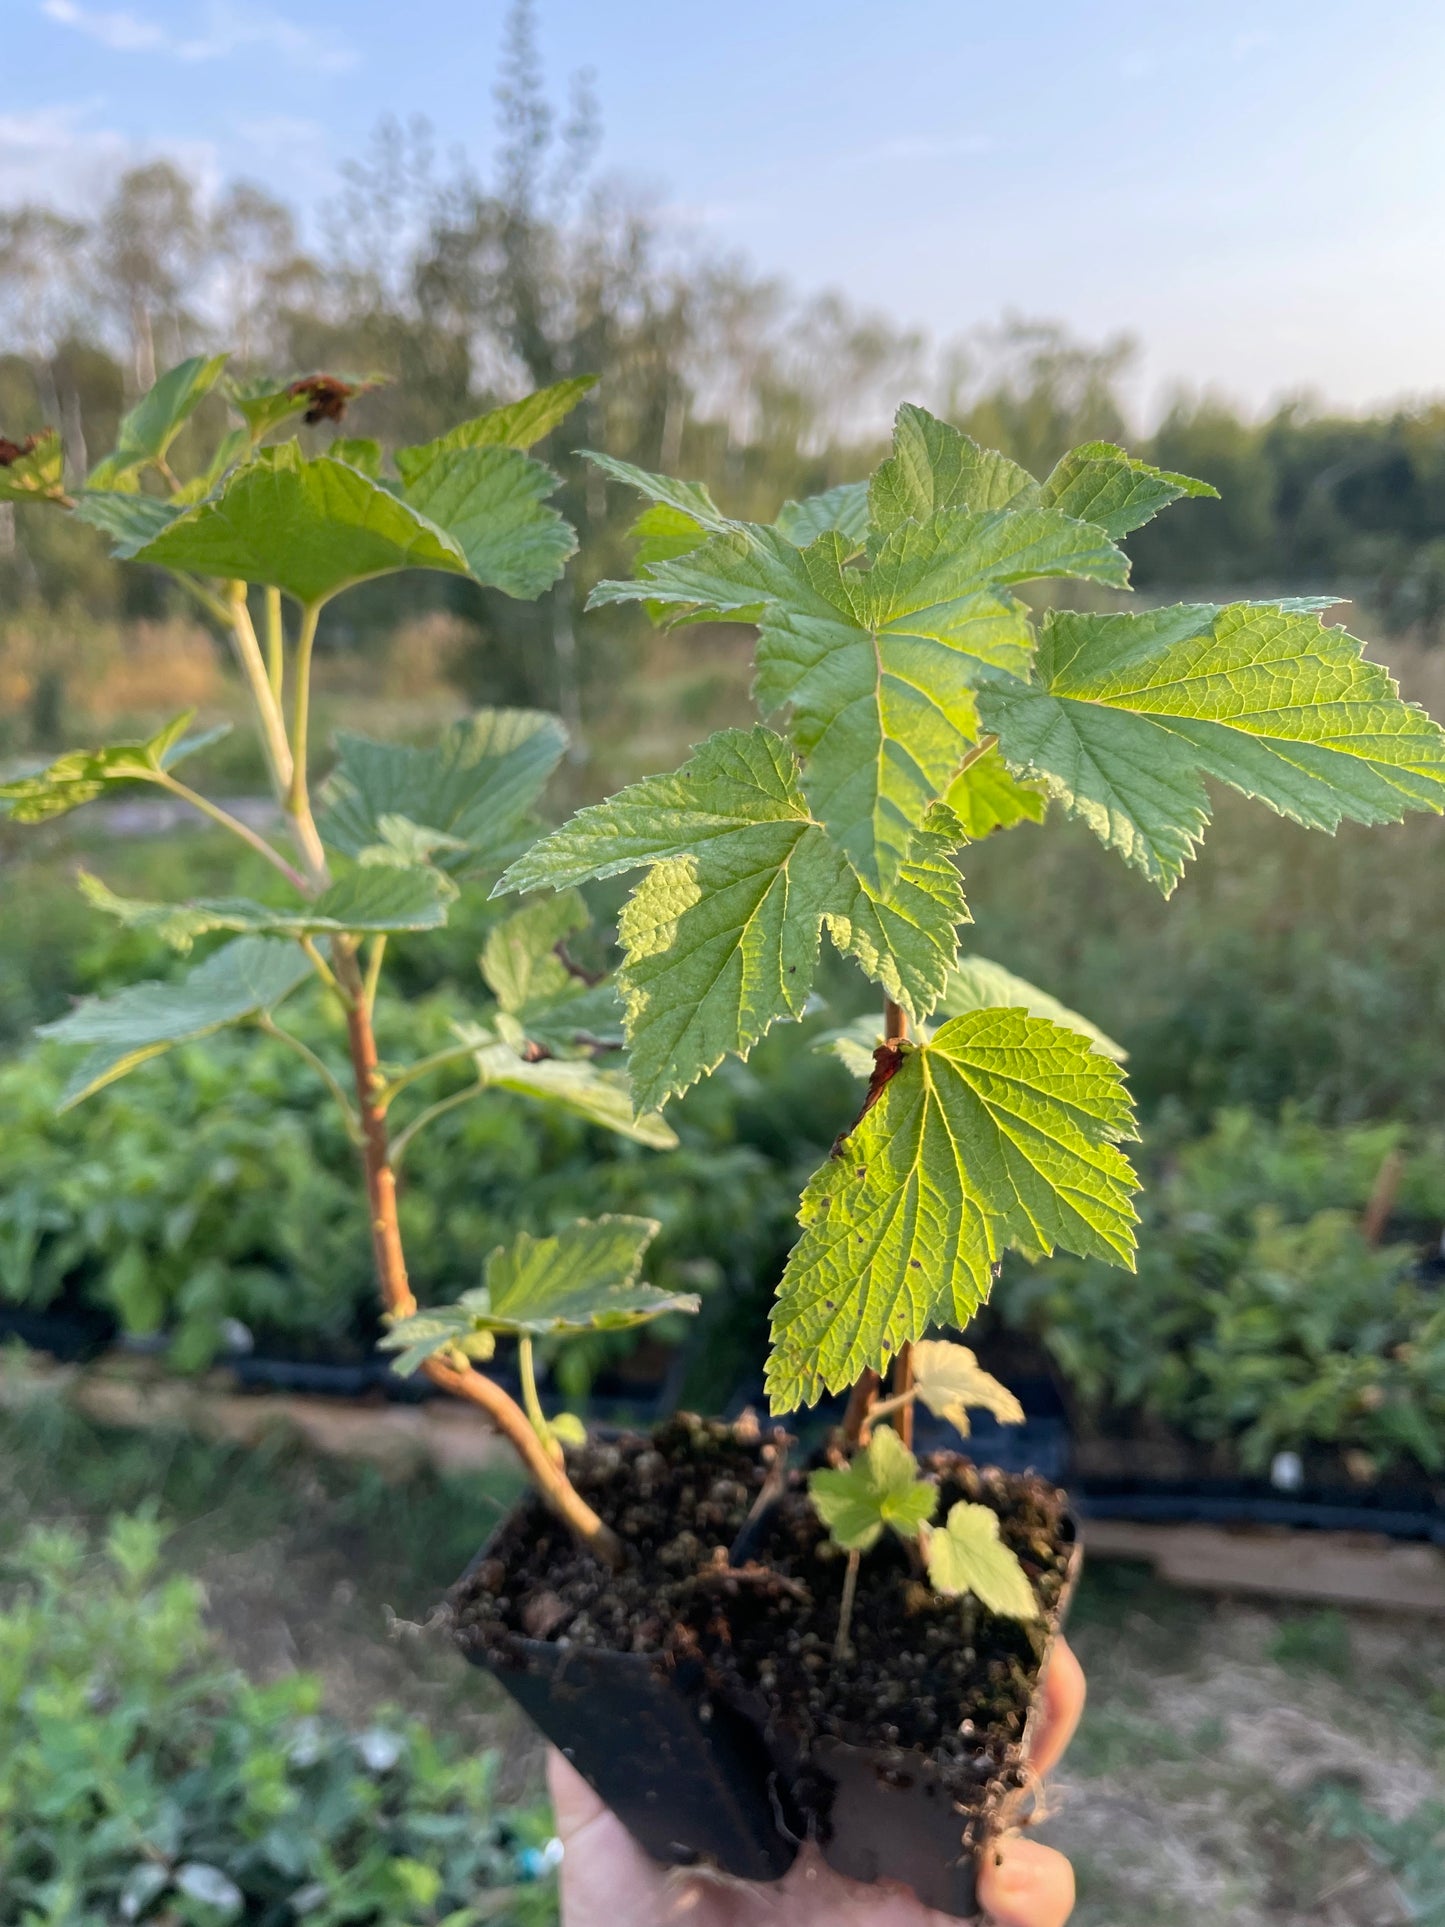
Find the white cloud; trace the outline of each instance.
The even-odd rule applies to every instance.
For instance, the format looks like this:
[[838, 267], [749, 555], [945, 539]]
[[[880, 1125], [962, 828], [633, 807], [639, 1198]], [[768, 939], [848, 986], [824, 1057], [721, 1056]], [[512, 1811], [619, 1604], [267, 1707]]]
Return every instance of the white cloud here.
[[145, 146], [114, 129], [94, 124], [95, 104], [69, 102], [20, 112], [0, 113], [0, 205], [33, 200], [68, 211], [88, 212], [122, 170], [164, 153], [207, 187], [213, 187], [220, 175], [217, 148], [210, 142], [188, 140]]
[[181, 35], [129, 9], [103, 9], [79, 4], [79, 0], [41, 0], [41, 13], [52, 22], [76, 30], [113, 52], [157, 54], [190, 63], [225, 59], [249, 49], [277, 56], [318, 73], [340, 73], [357, 64], [357, 49], [333, 37], [318, 34], [272, 12], [219, 0], [212, 0], [201, 18], [201, 31]]

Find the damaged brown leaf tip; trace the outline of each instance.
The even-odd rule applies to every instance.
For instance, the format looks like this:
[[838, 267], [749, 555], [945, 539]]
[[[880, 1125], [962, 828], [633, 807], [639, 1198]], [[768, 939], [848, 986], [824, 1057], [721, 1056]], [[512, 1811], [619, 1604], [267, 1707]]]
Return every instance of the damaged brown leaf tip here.
[[8, 468], [35, 452], [42, 439], [42, 435], [32, 433], [22, 442], [18, 443], [0, 435], [0, 468]]
[[304, 398], [310, 403], [302, 419], [310, 426], [324, 421], [343, 422], [349, 401], [361, 390], [356, 386], [329, 375], [319, 374], [300, 379], [289, 386], [287, 393], [294, 398]]

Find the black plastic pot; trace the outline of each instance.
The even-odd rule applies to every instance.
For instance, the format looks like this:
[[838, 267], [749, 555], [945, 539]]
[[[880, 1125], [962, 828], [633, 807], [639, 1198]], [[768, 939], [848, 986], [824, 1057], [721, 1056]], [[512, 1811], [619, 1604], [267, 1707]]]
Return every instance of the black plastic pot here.
[[741, 1878], [768, 1882], [782, 1877], [794, 1860], [802, 1833], [755, 1725], [708, 1691], [700, 1664], [660, 1670], [647, 1655], [608, 1652], [517, 1638], [506, 1659], [463, 1641], [466, 1658], [490, 1672], [560, 1752], [572, 1763], [651, 1856], [663, 1864], [684, 1866], [707, 1862]]

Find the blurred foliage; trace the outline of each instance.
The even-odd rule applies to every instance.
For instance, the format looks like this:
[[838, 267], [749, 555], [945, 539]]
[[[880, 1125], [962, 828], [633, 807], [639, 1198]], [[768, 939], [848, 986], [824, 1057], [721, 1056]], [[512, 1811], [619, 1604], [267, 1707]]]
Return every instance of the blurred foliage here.
[[72, 1530], [33, 1527], [7, 1555], [0, 1601], [0, 1923], [12, 1927], [102, 1919], [216, 1927], [243, 1920], [264, 1927], [397, 1923], [542, 1927], [556, 1918], [545, 1847], [551, 1826], [544, 1808], [500, 1811], [493, 1797], [494, 1758], [464, 1758], [420, 1724], [383, 1711], [356, 1733], [322, 1711], [319, 1681], [302, 1673], [256, 1687], [223, 1662], [202, 1617], [203, 1591], [193, 1579], [162, 1574], [162, 1531], [148, 1514], [116, 1516], [98, 1555]]
[[[994, 1300], [1002, 1318], [1040, 1338], [1085, 1415], [1111, 1428], [1141, 1419], [1161, 1422], [1194, 1441], [1232, 1446], [1245, 1471], [1262, 1472], [1277, 1451], [1327, 1447], [1363, 1454], [1359, 1471], [1445, 1467], [1445, 1302], [1437, 1278], [1421, 1271], [1419, 1239], [1438, 1241], [1445, 1214], [1445, 1141], [1437, 1134], [1408, 1143], [1401, 1128], [1389, 1124], [1331, 1129], [1289, 1112], [1275, 1125], [1241, 1110], [1223, 1113], [1204, 1137], [1187, 1137], [1163, 1119], [1149, 1145], [1137, 1274], [1129, 1275], [1095, 1262], [1059, 1257], [1031, 1269], [1010, 1266]], [[1416, 1241], [1375, 1245], [1367, 1239], [1361, 1219], [1387, 1158], [1403, 1158], [1391, 1228]]]

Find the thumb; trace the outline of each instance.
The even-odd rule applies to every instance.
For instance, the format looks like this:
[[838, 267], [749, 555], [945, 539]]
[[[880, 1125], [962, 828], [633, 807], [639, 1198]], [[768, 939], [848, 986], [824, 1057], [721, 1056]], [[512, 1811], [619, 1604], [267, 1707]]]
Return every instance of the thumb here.
[[1071, 1865], [1060, 1853], [1039, 1843], [1018, 1837], [1009, 1837], [999, 1841], [985, 1856], [979, 1879], [979, 1901], [995, 1927], [1062, 1927], [1074, 1910], [1075, 1884]]

